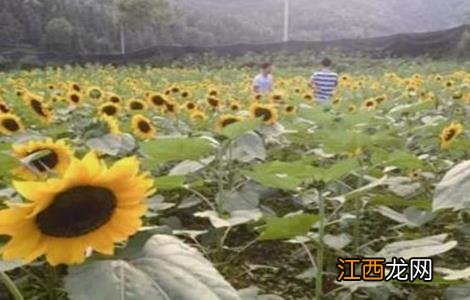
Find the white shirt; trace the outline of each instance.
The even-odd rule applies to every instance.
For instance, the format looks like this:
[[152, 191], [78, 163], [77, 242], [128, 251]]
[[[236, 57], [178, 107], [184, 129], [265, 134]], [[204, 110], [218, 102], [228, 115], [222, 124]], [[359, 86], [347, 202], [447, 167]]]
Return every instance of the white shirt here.
[[257, 88], [258, 92], [262, 94], [268, 93], [272, 90], [273, 84], [273, 77], [270, 73], [266, 76], [263, 75], [263, 74], [259, 74], [254, 78], [253, 82], [253, 86]]

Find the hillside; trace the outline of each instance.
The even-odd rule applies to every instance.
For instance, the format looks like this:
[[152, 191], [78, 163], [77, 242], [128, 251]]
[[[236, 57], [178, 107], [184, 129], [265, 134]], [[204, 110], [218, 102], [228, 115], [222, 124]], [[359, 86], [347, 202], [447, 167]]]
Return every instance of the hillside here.
[[[386, 1], [378, 0], [318, 0], [314, 2], [310, 0], [291, 0], [291, 20], [290, 37], [294, 40], [328, 40], [342, 38], [349, 38], [381, 36], [405, 32], [420, 32], [440, 30], [460, 25], [467, 20], [470, 9], [470, 2], [465, 0], [450, 0], [446, 1], [434, 0], [390, 0]], [[283, 0], [236, 1], [222, 0], [171, 0], [173, 6], [179, 9], [186, 18], [188, 27], [193, 28], [197, 32], [202, 32], [209, 36], [208, 42], [219, 44], [238, 42], [267, 42], [278, 41], [282, 36], [283, 8]]]

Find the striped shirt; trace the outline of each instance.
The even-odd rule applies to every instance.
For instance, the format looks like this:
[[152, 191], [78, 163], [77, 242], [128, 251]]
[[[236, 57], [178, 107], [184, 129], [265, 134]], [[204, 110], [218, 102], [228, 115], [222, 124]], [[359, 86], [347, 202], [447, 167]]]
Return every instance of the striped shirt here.
[[330, 71], [320, 71], [314, 73], [311, 78], [311, 82], [313, 87], [315, 87], [315, 96], [317, 101], [321, 103], [326, 103], [333, 94], [338, 84], [338, 74]]

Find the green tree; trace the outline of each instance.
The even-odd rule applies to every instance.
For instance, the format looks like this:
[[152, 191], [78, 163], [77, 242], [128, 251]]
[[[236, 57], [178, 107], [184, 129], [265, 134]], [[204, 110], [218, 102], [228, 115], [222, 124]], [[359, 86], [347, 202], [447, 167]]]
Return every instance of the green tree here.
[[52, 19], [46, 24], [45, 29], [44, 43], [47, 48], [51, 50], [70, 51], [73, 44], [73, 35], [74, 31], [73, 27], [67, 19], [61, 17]]
[[168, 3], [164, 0], [117, 0], [118, 18], [120, 29], [121, 53], [125, 55], [126, 49], [126, 34], [127, 30], [142, 30], [144, 27], [155, 26], [168, 22], [171, 18], [171, 11]]
[[2, 38], [3, 43], [15, 44], [19, 42], [23, 39], [24, 35], [24, 26], [9, 12], [5, 10], [0, 12], [0, 35]]

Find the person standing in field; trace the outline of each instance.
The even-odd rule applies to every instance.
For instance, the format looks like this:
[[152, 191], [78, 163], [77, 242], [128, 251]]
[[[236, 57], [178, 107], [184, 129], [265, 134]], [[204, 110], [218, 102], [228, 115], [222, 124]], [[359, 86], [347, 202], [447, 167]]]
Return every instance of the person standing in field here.
[[262, 63], [260, 66], [260, 73], [254, 78], [253, 83], [253, 90], [255, 93], [262, 94], [266, 94], [272, 91], [273, 87], [272, 63]]
[[321, 104], [328, 103], [329, 100], [334, 93], [338, 84], [338, 74], [331, 70], [332, 62], [329, 58], [324, 58], [321, 63], [321, 70], [314, 73], [311, 78], [310, 85], [314, 89], [316, 101]]

